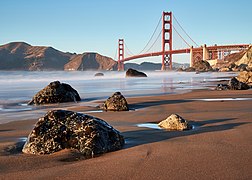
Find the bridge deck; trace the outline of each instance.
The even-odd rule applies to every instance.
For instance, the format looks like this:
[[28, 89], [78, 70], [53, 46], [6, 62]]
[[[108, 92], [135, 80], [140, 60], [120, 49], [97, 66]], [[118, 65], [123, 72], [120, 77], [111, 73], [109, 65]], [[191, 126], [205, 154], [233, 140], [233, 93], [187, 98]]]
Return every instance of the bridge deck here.
[[[181, 49], [175, 50], [165, 51], [165, 53], [161, 51], [159, 52], [148, 53], [137, 55], [131, 56], [123, 59], [122, 61], [130, 61], [130, 60], [142, 58], [147, 57], [159, 56], [163, 54], [181, 54], [190, 53], [190, 48], [184, 48], [186, 49]], [[249, 44], [242, 44], [238, 45], [231, 45], [209, 46], [206, 48], [210, 51], [230, 50], [234, 50], [247, 48], [251, 45]], [[193, 48], [194, 53], [195, 52], [204, 50], [203, 49], [203, 47], [195, 47], [197, 48]]]

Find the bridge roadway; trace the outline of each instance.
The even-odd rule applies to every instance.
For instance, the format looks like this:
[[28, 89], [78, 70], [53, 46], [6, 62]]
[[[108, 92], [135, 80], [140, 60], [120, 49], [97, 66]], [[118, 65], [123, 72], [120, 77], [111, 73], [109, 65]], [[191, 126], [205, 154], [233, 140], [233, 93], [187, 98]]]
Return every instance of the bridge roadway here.
[[[163, 54], [182, 54], [196, 52], [202, 52], [204, 48], [204, 46], [201, 46], [201, 47], [180, 49], [176, 50], [171, 50], [163, 52], [162, 51], [158, 52], [148, 53], [137, 55], [131, 56], [123, 59], [121, 62], [129, 61], [135, 59], [143, 58], [146, 57], [159, 56]], [[251, 45], [249, 44], [241, 44], [239, 45], [219, 45], [205, 47], [207, 50], [208, 51], [214, 52], [226, 50], [239, 50], [247, 48]]]

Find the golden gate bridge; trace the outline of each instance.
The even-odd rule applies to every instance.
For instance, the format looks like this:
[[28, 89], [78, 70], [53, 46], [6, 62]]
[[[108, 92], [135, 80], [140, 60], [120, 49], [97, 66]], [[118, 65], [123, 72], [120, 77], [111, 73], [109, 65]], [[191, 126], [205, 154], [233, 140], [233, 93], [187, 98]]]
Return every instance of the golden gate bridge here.
[[[186, 32], [175, 17], [172, 12], [163, 12], [158, 24], [153, 33], [150, 39], [146, 45], [141, 52], [135, 55], [130, 51], [125, 43], [124, 39], [118, 39], [118, 48], [117, 53], [118, 59], [118, 71], [124, 70], [124, 62], [129, 61], [136, 59], [148, 57], [158, 56], [162, 56], [162, 66], [161, 70], [172, 70], [173, 54], [190, 54], [190, 66], [192, 66], [196, 61], [203, 60], [218, 59], [222, 59], [233, 51], [240, 51], [248, 48], [251, 44], [241, 44], [225, 45], [221, 45], [207, 46], [205, 43], [203, 46], [199, 46]], [[182, 40], [187, 47], [183, 48], [173, 49], [173, 34], [175, 33]], [[174, 26], [173, 19], [177, 23], [179, 27], [187, 37], [191, 43], [188, 42]], [[152, 52], [148, 52], [153, 48], [160, 38], [161, 36], [161, 50], [157, 50]], [[161, 29], [156, 38], [154, 38], [158, 28], [160, 25], [162, 21]], [[126, 58], [125, 55], [126, 50], [130, 53]], [[194, 47], [192, 44], [197, 45]]]

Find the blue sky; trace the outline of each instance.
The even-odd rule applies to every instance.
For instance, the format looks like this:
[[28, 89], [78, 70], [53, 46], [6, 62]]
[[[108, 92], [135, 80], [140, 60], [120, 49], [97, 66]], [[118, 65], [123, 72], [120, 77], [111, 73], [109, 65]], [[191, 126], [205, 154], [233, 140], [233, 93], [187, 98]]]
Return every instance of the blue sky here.
[[[74, 52], [78, 53], [89, 52], [96, 52], [114, 58], [116, 51], [118, 38], [124, 38], [126, 43], [130, 50], [134, 53], [140, 52], [146, 44], [154, 30], [160, 18], [163, 11], [172, 11], [183, 27], [198, 44], [206, 44], [210, 45], [217, 44], [235, 44], [252, 43], [252, 39], [251, 32], [252, 28], [251, 13], [252, 1], [244, 0], [235, 1], [231, 0], [213, 0], [209, 1], [191, 0], [109, 0], [106, 1], [102, 0], [45, 0], [41, 1], [29, 0], [0, 0], [0, 44], [4, 44], [15, 41], [24, 41], [33, 45], [37, 45], [52, 46], [57, 49], [66, 52]], [[180, 57], [174, 61], [188, 61]], [[160, 58], [154, 58], [158, 62]]]

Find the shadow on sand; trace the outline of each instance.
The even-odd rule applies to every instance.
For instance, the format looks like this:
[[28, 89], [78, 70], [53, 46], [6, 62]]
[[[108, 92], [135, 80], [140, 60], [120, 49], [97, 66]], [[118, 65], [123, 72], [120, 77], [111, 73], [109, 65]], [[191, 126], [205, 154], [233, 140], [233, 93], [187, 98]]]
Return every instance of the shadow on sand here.
[[[242, 125], [246, 124], [248, 124], [243, 122], [239, 123], [230, 123], [228, 122], [236, 119], [234, 118], [226, 119], [228, 118], [224, 119], [213, 119], [200, 122], [193, 122], [191, 121], [194, 126], [199, 127], [194, 130], [180, 131], [171, 131], [146, 128], [134, 131], [130, 131], [124, 132], [121, 134], [124, 136], [126, 143], [123, 149], [134, 147], [141, 145], [153, 143], [171, 139], [179, 137], [187, 136], [204, 133], [222, 131], [229, 130]], [[10, 146], [9, 146], [2, 151], [0, 155], [17, 155], [22, 153], [22, 149], [25, 143], [24, 141], [20, 141], [15, 144]], [[81, 154], [74, 151], [75, 152], [71, 152], [69, 156], [60, 160], [61, 161], [69, 162], [74, 161], [85, 159]], [[211, 125], [217, 123], [225, 123], [227, 124], [215, 125]], [[97, 157], [100, 156], [99, 154]]]
[[[146, 128], [140, 130], [123, 132], [122, 134], [126, 141], [126, 145], [125, 143], [124, 149], [146, 144], [158, 142], [175, 138], [180, 137], [206, 133], [213, 132], [224, 131], [233, 129], [237, 127], [248, 123], [243, 122], [239, 123], [231, 123], [227, 122], [229, 121], [235, 120], [235, 118], [232, 118], [228, 119], [218, 119], [208, 120], [200, 122], [192, 122], [192, 126], [193, 125], [197, 127], [195, 130], [179, 131], [169, 131], [161, 129], [162, 130]], [[212, 125], [212, 124], [219, 123], [224, 123], [222, 122], [226, 122], [225, 124], [216, 125]]]
[[159, 101], [154, 101], [146, 102], [131, 104], [129, 104], [130, 109], [138, 109], [150, 107], [163, 105], [166, 104], [166, 105], [169, 104], [177, 104], [182, 103], [191, 102], [194, 100], [163, 100]]

